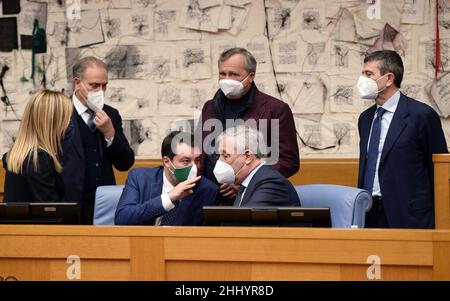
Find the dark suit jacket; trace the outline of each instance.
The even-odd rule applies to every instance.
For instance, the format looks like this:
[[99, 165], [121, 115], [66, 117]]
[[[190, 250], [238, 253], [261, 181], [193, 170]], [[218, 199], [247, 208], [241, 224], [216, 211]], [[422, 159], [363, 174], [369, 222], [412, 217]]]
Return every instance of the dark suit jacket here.
[[[118, 204], [115, 217], [115, 225], [154, 225], [157, 218], [166, 212], [162, 204], [161, 196], [163, 185], [163, 166], [156, 168], [142, 168], [134, 169], [129, 172], [124, 190]], [[216, 201], [218, 190], [217, 186], [202, 176], [194, 188], [194, 193], [181, 200], [176, 212], [173, 225], [203, 225], [203, 206], [214, 205]]]
[[[289, 177], [295, 174], [299, 169], [300, 164], [299, 151], [297, 140], [295, 124], [292, 112], [287, 103], [261, 92], [255, 86], [252, 91], [253, 95], [249, 101], [248, 107], [245, 110], [241, 118], [245, 121], [252, 119], [258, 121], [266, 118], [268, 131], [267, 136], [267, 144], [271, 145], [270, 136], [271, 138], [271, 131], [270, 120], [275, 119], [279, 119], [279, 159], [277, 164], [273, 165], [273, 168], [281, 173], [284, 177]], [[219, 108], [220, 97], [223, 93], [219, 90], [213, 99], [206, 102], [203, 107], [202, 112], [202, 120], [201, 129], [208, 119], [215, 119], [222, 120], [223, 114]], [[215, 181], [212, 171], [216, 161], [212, 162], [210, 156], [202, 155], [202, 165], [205, 176]], [[214, 131], [204, 130], [202, 133], [203, 140]]]
[[64, 186], [61, 176], [56, 170], [52, 159], [45, 151], [38, 151], [38, 170], [35, 171], [32, 161], [25, 160], [21, 174], [15, 174], [7, 170], [6, 154], [2, 157], [3, 162], [3, 166], [6, 170], [4, 188], [4, 202], [59, 202], [63, 200], [64, 192]]
[[[63, 142], [63, 157], [62, 162], [63, 166], [63, 170], [62, 174], [66, 191], [65, 200], [72, 202], [79, 202], [83, 200], [83, 189], [86, 165], [77, 118], [78, 113], [74, 107], [73, 114]], [[103, 110], [104, 110], [111, 120], [115, 129], [115, 135], [111, 146], [106, 147], [106, 142], [103, 135], [99, 133], [100, 156], [102, 161], [104, 185], [115, 185], [115, 179], [112, 166], [121, 171], [127, 171], [134, 163], [134, 153], [129, 144], [123, 132], [122, 124], [122, 120], [117, 110], [105, 104]]]
[[[448, 153], [447, 146], [439, 117], [435, 111], [427, 105], [401, 94], [400, 99], [389, 128], [383, 148], [379, 168], [379, 180], [386, 216], [390, 227], [397, 228], [434, 228], [434, 186], [432, 154], [439, 153]], [[375, 104], [361, 114], [358, 123], [360, 138], [360, 152], [358, 186], [363, 186], [368, 141], [371, 127], [376, 108]]]
[[276, 207], [283, 206], [301, 206], [297, 192], [291, 183], [277, 171], [270, 166], [264, 164], [254, 175], [251, 180], [246, 189], [242, 200], [241, 207], [259, 207], [272, 206]]

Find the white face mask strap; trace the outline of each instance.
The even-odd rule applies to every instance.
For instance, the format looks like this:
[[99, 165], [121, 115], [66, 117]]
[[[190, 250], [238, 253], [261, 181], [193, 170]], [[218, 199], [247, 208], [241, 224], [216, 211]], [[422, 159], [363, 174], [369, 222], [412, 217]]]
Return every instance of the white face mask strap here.
[[[392, 74], [393, 73], [389, 72], [385, 74], [380, 77], [375, 81], [378, 82], [378, 80], [388, 75], [388, 74]], [[385, 85], [383, 89], [379, 90], [378, 89], [378, 93], [383, 92], [387, 87], [387, 85]]]
[[[241, 172], [242, 168], [246, 165], [245, 162], [245, 160], [243, 164], [241, 167], [235, 175], [236, 176]], [[240, 154], [244, 156], [245, 156], [245, 152], [244, 154]], [[237, 161], [237, 158], [236, 159]]]
[[381, 76], [376, 80], [374, 81], [379, 82], [377, 81], [389, 74], [391, 73], [387, 73]]
[[170, 167], [169, 170], [173, 175], [176, 168], [172, 162], [172, 160], [168, 159], [170, 163], [171, 167], [172, 165], [173, 170], [170, 170]]

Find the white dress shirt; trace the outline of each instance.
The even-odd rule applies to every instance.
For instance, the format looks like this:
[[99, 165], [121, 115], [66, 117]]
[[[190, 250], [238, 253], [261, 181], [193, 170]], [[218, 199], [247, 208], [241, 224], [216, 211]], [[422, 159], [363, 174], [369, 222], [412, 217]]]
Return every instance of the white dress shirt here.
[[239, 207], [240, 207], [246, 191], [246, 189], [249, 184], [251, 180], [255, 174], [265, 163], [266, 162], [262, 162], [257, 166], [256, 166], [253, 170], [244, 180], [241, 184], [241, 185], [245, 187], [244, 191], [242, 194], [240, 202], [238, 206]]
[[[167, 211], [169, 211], [175, 207], [168, 194], [170, 191], [174, 189], [174, 187], [167, 178], [164, 172], [163, 173], [163, 185], [161, 197], [162, 203], [163, 208]], [[158, 226], [161, 224], [162, 216], [164, 215], [162, 215], [155, 219], [155, 225]]]
[[[383, 104], [382, 108], [386, 110], [382, 117], [381, 121], [380, 138], [376, 167], [374, 182], [373, 186], [372, 195], [377, 196], [382, 196], [379, 181], [378, 173], [381, 155], [385, 141], [389, 128], [400, 98], [400, 92], [398, 91], [392, 96]], [[368, 151], [372, 129], [370, 133], [367, 147], [367, 151]], [[373, 120], [377, 117], [376, 113]], [[377, 104], [377, 109], [379, 107]]]
[[[81, 117], [86, 124], [87, 126], [88, 124], [88, 120], [90, 117], [90, 115], [88, 111], [89, 109], [77, 98], [75, 94], [73, 94], [72, 98], [73, 104], [77, 112]], [[105, 140], [107, 144], [107, 148], [108, 147], [112, 144], [114, 137], [108, 139], [107, 140], [105, 136]]]

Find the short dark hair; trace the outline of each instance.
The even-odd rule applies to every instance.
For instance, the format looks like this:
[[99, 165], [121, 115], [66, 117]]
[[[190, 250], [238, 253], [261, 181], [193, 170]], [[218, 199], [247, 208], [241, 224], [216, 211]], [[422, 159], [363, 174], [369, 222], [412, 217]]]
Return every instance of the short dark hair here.
[[[192, 147], [194, 147], [194, 135], [190, 133], [179, 131], [173, 131], [167, 135], [164, 139], [162, 143], [161, 150], [161, 155], [162, 157], [166, 156], [170, 159], [173, 159], [177, 152], [176, 147], [178, 143], [183, 143], [188, 145]], [[174, 148], [172, 148], [172, 143], [175, 138], [177, 143], [176, 143], [174, 144]]]
[[246, 71], [250, 73], [255, 73], [257, 64], [256, 60], [254, 57], [247, 49], [243, 48], [239, 48], [235, 47], [236, 48], [231, 48], [224, 51], [220, 55], [218, 63], [223, 62], [227, 60], [232, 56], [236, 54], [241, 54], [243, 57]]
[[384, 75], [388, 73], [393, 73], [395, 78], [394, 83], [397, 88], [400, 88], [401, 84], [403, 78], [404, 68], [402, 60], [400, 56], [397, 52], [390, 50], [379, 50], [381, 51], [376, 51], [369, 54], [364, 58], [364, 63], [375, 61], [379, 63], [380, 74]]

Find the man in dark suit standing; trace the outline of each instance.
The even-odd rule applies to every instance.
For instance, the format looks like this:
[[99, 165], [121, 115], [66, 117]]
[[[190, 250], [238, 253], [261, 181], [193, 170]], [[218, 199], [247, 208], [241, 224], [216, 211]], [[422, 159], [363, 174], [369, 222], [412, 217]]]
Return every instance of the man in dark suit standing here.
[[427, 105], [404, 95], [399, 90], [402, 81], [404, 69], [401, 57], [394, 51], [384, 50], [371, 53], [364, 58], [364, 65], [357, 86], [361, 99], [375, 99], [375, 104], [361, 114], [358, 123], [360, 139], [360, 152], [358, 186], [367, 190], [373, 195], [373, 205], [366, 218], [366, 227], [387, 228], [434, 228], [434, 186], [432, 154], [439, 153], [448, 153], [447, 146], [439, 117], [435, 111]]
[[[205, 149], [202, 158], [203, 175], [215, 182], [213, 171], [217, 158], [215, 138], [227, 128], [236, 125], [239, 121], [256, 124], [257, 128], [265, 134], [267, 145], [275, 149], [270, 157], [278, 157], [272, 167], [287, 178], [293, 175], [299, 170], [300, 162], [294, 118], [291, 110], [288, 104], [258, 90], [254, 82], [257, 63], [253, 55], [247, 50], [243, 48], [231, 48], [223, 52], [218, 60], [219, 82], [219, 89], [211, 100], [207, 101], [204, 105], [201, 114], [201, 120], [197, 130], [201, 135], [203, 143], [209, 147]], [[240, 186], [220, 183], [221, 202], [225, 204], [233, 201]], [[278, 155], [274, 156], [275, 151]]]
[[220, 156], [216, 163], [213, 172], [219, 183], [234, 184], [239, 187], [233, 206], [243, 207], [288, 206], [300, 206], [300, 201], [297, 192], [290, 182], [283, 176], [269, 165], [265, 165], [264, 157], [269, 153], [262, 133], [256, 129], [242, 125], [229, 128], [218, 137], [218, 148]]
[[115, 225], [203, 225], [203, 206], [214, 205], [218, 192], [218, 187], [207, 179], [198, 175], [198, 168], [201, 152], [194, 147], [194, 135], [183, 132], [176, 131], [169, 134], [163, 141], [161, 151], [163, 166], [155, 168], [140, 168], [130, 171], [122, 194], [117, 207], [115, 219]]
[[87, 57], [78, 61], [73, 67], [74, 91], [72, 98], [74, 108], [70, 124], [63, 143], [63, 156], [62, 160], [63, 168], [62, 174], [65, 188], [65, 200], [80, 203], [81, 220], [82, 224], [92, 224], [94, 207], [95, 193], [97, 187], [103, 185], [115, 185], [113, 166], [120, 171], [127, 171], [134, 164], [134, 154], [123, 132], [121, 116], [116, 109], [104, 104], [104, 94], [108, 81], [108, 73], [106, 64], [95, 57]]

